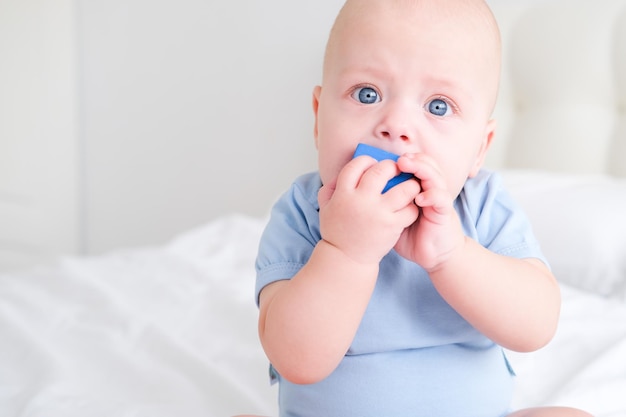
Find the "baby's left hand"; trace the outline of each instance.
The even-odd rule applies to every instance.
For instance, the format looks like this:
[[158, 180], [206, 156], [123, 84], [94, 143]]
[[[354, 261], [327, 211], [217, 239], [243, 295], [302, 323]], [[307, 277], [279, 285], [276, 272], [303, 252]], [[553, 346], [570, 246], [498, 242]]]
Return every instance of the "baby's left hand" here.
[[452, 253], [464, 245], [465, 239], [461, 224], [453, 205], [456, 196], [449, 191], [443, 174], [434, 160], [424, 154], [405, 154], [398, 159], [398, 167], [403, 172], [413, 173], [420, 181], [422, 191], [415, 197], [415, 203], [420, 209], [419, 216], [413, 224], [404, 230], [394, 249], [402, 256], [418, 264], [428, 271], [436, 269], [450, 257]]

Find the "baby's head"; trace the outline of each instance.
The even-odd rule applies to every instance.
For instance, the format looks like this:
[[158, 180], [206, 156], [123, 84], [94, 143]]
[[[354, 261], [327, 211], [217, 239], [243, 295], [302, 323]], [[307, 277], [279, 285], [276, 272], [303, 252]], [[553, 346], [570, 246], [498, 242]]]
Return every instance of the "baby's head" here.
[[397, 154], [409, 152], [424, 152], [437, 161], [452, 188], [459, 192], [467, 178], [475, 175], [482, 164], [485, 152], [493, 136], [495, 124], [490, 119], [497, 96], [500, 70], [500, 36], [494, 17], [483, 0], [348, 0], [337, 17], [327, 44], [323, 70], [323, 83], [314, 90], [313, 104], [316, 117], [315, 136], [319, 152], [319, 167], [323, 182], [333, 181], [343, 166], [349, 161], [357, 143], [364, 142]]

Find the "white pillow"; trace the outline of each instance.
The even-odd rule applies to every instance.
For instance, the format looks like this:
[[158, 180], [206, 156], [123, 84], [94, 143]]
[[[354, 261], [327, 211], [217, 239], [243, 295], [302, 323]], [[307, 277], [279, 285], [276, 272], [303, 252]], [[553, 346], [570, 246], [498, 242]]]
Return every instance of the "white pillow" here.
[[605, 296], [626, 300], [626, 178], [618, 178], [601, 175], [576, 175], [552, 173], [540, 171], [503, 171], [504, 182], [513, 197], [522, 205], [533, 225], [533, 229], [556, 277], [561, 282]]

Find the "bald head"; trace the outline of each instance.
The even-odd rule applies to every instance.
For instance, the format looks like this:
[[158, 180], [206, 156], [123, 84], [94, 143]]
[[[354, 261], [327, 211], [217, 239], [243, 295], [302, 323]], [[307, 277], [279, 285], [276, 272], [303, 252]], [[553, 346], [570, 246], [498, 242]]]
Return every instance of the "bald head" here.
[[[491, 94], [495, 105], [499, 81], [501, 54], [501, 43], [499, 30], [495, 19], [487, 4], [481, 0], [347, 0], [338, 15], [330, 33], [324, 58], [323, 79], [334, 67], [337, 55], [343, 54], [342, 49], [350, 46], [343, 44], [351, 37], [368, 37], [368, 28], [384, 17], [389, 20], [388, 31], [410, 33], [413, 39], [418, 39], [435, 44], [439, 47], [444, 48], [469, 42], [479, 45], [479, 52], [472, 57], [471, 61], [480, 65], [494, 74], [489, 86], [485, 86], [487, 94]], [[415, 48], [421, 47], [416, 43]]]

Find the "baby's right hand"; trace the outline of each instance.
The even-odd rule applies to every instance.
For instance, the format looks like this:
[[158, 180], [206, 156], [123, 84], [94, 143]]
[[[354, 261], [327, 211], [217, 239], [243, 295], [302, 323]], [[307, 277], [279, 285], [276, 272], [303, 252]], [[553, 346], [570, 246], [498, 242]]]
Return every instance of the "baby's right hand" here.
[[379, 162], [368, 156], [360, 156], [347, 163], [339, 174], [335, 184], [325, 184], [318, 193], [318, 199], [320, 206], [320, 226], [322, 239], [336, 247], [353, 260], [362, 263], [378, 263], [394, 246], [405, 228], [414, 223], [418, 216], [418, 209], [413, 202], [421, 188], [416, 180], [406, 181], [395, 186], [382, 195], [382, 191], [389, 180], [400, 173], [395, 161], [387, 160]]

